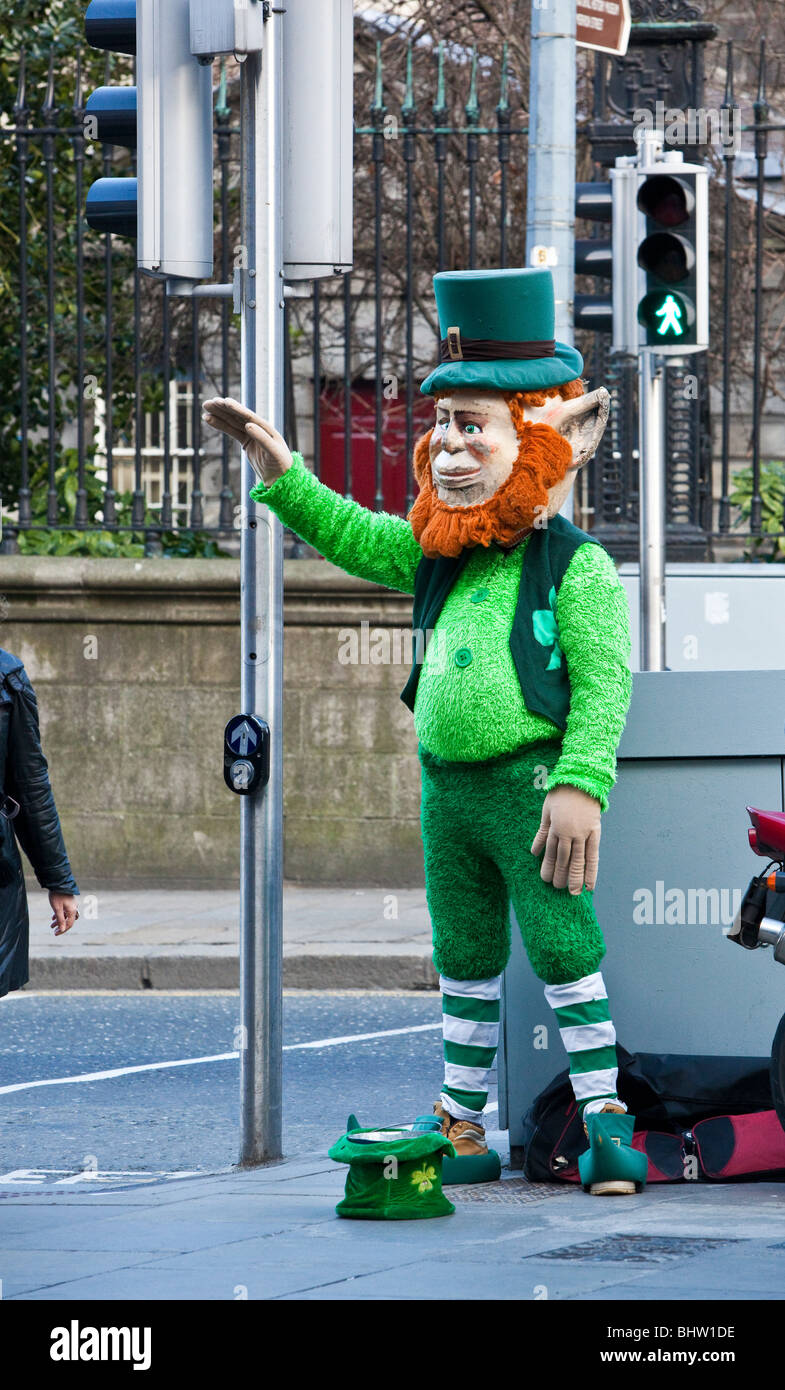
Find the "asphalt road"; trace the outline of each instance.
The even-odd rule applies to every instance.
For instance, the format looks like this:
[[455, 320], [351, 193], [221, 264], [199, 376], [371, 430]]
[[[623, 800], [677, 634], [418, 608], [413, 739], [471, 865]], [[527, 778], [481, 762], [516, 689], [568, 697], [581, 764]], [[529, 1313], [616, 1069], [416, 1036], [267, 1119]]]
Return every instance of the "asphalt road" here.
[[[210, 1057], [236, 1050], [239, 1004], [237, 995], [136, 993], [93, 995], [16, 994], [0, 1000], [0, 1176], [22, 1169], [51, 1170], [64, 1174], [90, 1168], [109, 1172], [214, 1170], [237, 1162], [239, 1122], [239, 1061], [231, 1059], [143, 1071], [97, 1080], [3, 1091], [16, 1084], [177, 1060]], [[284, 1058], [284, 1148], [286, 1155], [325, 1149], [341, 1135], [349, 1112], [355, 1110], [362, 1124], [397, 1123], [431, 1110], [441, 1082], [441, 1037], [439, 1028], [299, 1050], [298, 1044], [440, 1023], [440, 1000], [436, 994], [401, 995], [301, 993], [284, 998]]]

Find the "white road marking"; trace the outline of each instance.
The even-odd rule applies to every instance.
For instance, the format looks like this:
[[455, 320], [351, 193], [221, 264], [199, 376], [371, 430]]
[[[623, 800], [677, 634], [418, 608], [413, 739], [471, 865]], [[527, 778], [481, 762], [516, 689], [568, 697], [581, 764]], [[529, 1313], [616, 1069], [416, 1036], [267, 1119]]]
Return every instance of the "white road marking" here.
[[57, 1078], [49, 1078], [7, 1085], [0, 1087], [0, 1095], [22, 1090], [54, 1085], [97, 1081], [134, 1073], [166, 1068], [235, 1059], [239, 1056], [237, 1052], [194, 1058], [144, 1064]]
[[[48, 1078], [0, 1086], [0, 1095], [39, 1087], [97, 1081], [147, 1071], [239, 1059], [239, 1050], [226, 1053], [200, 1057], [143, 1064], [57, 1078]], [[435, 1023], [354, 1035], [349, 1035], [284, 1046], [282, 1051], [313, 1049], [375, 1039], [383, 1037], [416, 1033], [441, 1029], [442, 1023]]]
[[382, 1037], [438, 1030], [442, 1029], [441, 1019], [438, 1023], [420, 1025], [356, 1035], [349, 1035], [284, 1046], [283, 1050], [314, 1049], [360, 1041], [371, 1040]]
[[0, 1175], [0, 1186], [9, 1185], [73, 1185], [85, 1182], [136, 1184], [204, 1175], [200, 1170], [182, 1170], [174, 1172], [163, 1170], [99, 1170], [87, 1169], [74, 1173], [70, 1170], [52, 1170], [41, 1168], [13, 1170]]

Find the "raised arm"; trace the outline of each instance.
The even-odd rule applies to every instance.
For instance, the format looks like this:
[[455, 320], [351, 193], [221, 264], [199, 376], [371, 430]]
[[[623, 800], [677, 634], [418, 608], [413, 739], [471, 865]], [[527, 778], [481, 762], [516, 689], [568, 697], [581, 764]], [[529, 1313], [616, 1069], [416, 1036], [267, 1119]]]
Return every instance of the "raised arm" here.
[[292, 454], [282, 436], [273, 427], [234, 400], [216, 399], [204, 402], [205, 421], [240, 442], [260, 480], [249, 493], [252, 499], [270, 507], [282, 522], [327, 559], [350, 574], [407, 593], [413, 593], [415, 573], [422, 553], [407, 521], [398, 516], [374, 512], [344, 498], [325, 485], [306, 468], [299, 453]]

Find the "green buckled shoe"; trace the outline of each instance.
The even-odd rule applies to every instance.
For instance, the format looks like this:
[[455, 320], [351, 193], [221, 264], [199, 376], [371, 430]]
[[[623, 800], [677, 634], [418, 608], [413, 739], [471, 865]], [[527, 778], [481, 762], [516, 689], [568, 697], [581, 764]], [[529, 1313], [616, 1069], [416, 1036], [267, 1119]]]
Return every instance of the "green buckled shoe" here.
[[632, 1148], [634, 1116], [609, 1107], [601, 1112], [587, 1115], [585, 1125], [590, 1148], [578, 1157], [579, 1171], [584, 1190], [594, 1195], [624, 1195], [642, 1191], [646, 1183], [648, 1164], [647, 1155]]

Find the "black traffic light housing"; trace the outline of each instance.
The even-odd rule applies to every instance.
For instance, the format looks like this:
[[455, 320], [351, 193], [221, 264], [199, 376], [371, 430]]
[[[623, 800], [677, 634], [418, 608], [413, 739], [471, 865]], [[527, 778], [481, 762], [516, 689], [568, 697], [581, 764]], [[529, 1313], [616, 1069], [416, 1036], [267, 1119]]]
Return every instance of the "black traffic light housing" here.
[[85, 16], [85, 30], [90, 46], [133, 56], [136, 52], [136, 0], [91, 0]]
[[[613, 272], [613, 251], [611, 238], [575, 238], [575, 273], [610, 280]], [[611, 182], [577, 183], [575, 193], [575, 218], [606, 224], [611, 224], [613, 207]], [[609, 294], [601, 295], [574, 294], [574, 328], [610, 333], [612, 327], [612, 299]]]
[[637, 264], [644, 277], [645, 289], [638, 302], [637, 318], [644, 331], [645, 346], [690, 351], [699, 350], [708, 344], [708, 233], [705, 170], [681, 165], [670, 167], [664, 162], [657, 171], [643, 174], [638, 184], [636, 200], [644, 234], [638, 243], [636, 253]]
[[[86, 138], [135, 150], [137, 145], [137, 90], [135, 86], [104, 86], [91, 93], [85, 105], [84, 126]], [[93, 230], [135, 238], [137, 234], [137, 179], [129, 177], [101, 177], [91, 185], [87, 194], [85, 212], [87, 223]], [[136, 54], [136, 0], [91, 0], [85, 15], [85, 32], [88, 41], [92, 47], [132, 56]]]

